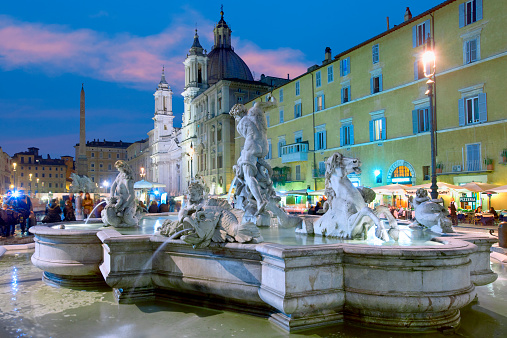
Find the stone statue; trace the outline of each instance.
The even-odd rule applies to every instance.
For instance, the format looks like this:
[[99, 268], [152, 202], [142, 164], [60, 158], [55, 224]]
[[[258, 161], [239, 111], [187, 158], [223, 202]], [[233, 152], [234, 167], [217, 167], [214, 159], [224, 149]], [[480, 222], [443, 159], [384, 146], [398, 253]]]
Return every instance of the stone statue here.
[[415, 216], [415, 220], [410, 226], [423, 226], [429, 228], [434, 232], [441, 233], [453, 233], [452, 222], [447, 216], [449, 215], [448, 211], [443, 206], [443, 199], [432, 200], [429, 198], [427, 190], [423, 188], [419, 188], [416, 192], [416, 196], [414, 200]]
[[166, 220], [161, 227], [160, 234], [175, 239], [180, 239], [196, 248], [208, 247], [211, 243], [241, 242], [260, 243], [263, 239], [257, 227], [253, 224], [241, 224], [233, 210], [226, 200], [212, 199], [204, 198], [205, 187], [199, 182], [195, 181], [189, 185], [188, 192], [188, 201], [187, 206], [181, 209], [178, 215], [178, 220], [174, 221]]
[[[366, 239], [367, 233], [370, 228], [375, 225], [376, 227], [375, 236], [386, 241], [391, 237], [397, 242], [399, 235], [399, 229], [396, 220], [385, 206], [379, 206], [372, 210], [366, 205], [375, 198], [375, 194], [371, 189], [362, 187], [358, 188], [353, 186], [347, 175], [352, 173], [361, 174], [361, 163], [358, 159], [352, 158], [346, 158], [339, 153], [335, 153], [326, 161], [325, 184], [325, 192], [328, 199], [325, 204], [323, 209], [328, 211], [313, 224], [313, 233], [325, 236], [353, 239]], [[387, 231], [378, 216], [383, 213], [387, 218], [389, 222], [390, 229]], [[299, 232], [311, 232], [311, 227], [306, 225], [295, 231]]]
[[89, 177], [85, 176], [80, 176], [72, 172], [71, 176], [72, 182], [70, 186], [70, 192], [76, 193], [80, 191], [91, 193], [95, 192], [96, 188], [95, 184], [93, 183]]
[[138, 219], [136, 216], [136, 208], [134, 190], [134, 180], [132, 168], [125, 161], [117, 160], [114, 166], [120, 171], [111, 187], [111, 196], [106, 199], [106, 205], [101, 214], [103, 223], [107, 226], [109, 225], [117, 227], [133, 227], [138, 225]]
[[271, 211], [279, 220], [280, 225], [284, 227], [294, 227], [301, 224], [301, 220], [297, 217], [288, 215], [277, 206], [280, 199], [276, 195], [271, 178], [273, 172], [271, 167], [264, 159], [269, 151], [267, 139], [267, 122], [264, 114], [266, 110], [273, 108], [277, 106], [276, 100], [272, 97], [266, 102], [257, 102], [248, 111], [243, 104], [235, 104], [229, 113], [236, 119], [238, 133], [246, 139], [237, 163], [233, 168], [236, 179], [236, 187], [234, 195], [234, 207], [244, 211], [242, 223], [252, 223], [260, 225], [269, 225], [270, 216], [265, 211]]

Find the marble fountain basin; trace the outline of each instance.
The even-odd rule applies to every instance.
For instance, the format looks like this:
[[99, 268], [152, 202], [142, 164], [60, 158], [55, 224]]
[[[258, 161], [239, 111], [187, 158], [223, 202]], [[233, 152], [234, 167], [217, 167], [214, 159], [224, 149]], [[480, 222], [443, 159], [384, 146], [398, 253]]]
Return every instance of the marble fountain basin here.
[[498, 277], [490, 268], [490, 246], [496, 242], [496, 238], [489, 236], [462, 235], [436, 237], [422, 245], [371, 245], [347, 242], [326, 244], [310, 244], [321, 241], [316, 237], [308, 243], [291, 245], [268, 242], [257, 244], [230, 243], [196, 250], [182, 241], [151, 234], [122, 234], [113, 228], [83, 229], [62, 229], [37, 226], [29, 229], [35, 236], [35, 252], [32, 258], [33, 264], [43, 270], [43, 279], [50, 284], [69, 287], [95, 287], [100, 285], [111, 287], [117, 300], [122, 304], [155, 299], [176, 301], [249, 313], [264, 316], [287, 331], [293, 331], [328, 325], [343, 321], [379, 329], [409, 331], [431, 331], [458, 326], [460, 321], [460, 309], [472, 302], [476, 295], [474, 286], [490, 284]]

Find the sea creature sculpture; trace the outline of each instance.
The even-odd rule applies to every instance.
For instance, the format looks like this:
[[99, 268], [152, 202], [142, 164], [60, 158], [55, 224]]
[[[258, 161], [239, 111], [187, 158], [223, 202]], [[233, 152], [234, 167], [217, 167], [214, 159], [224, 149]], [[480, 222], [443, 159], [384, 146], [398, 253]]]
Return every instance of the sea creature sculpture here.
[[238, 219], [239, 214], [237, 210], [233, 210], [226, 200], [204, 198], [204, 186], [197, 181], [190, 184], [188, 191], [189, 198], [187, 207], [181, 209], [178, 215], [178, 220], [174, 221], [167, 220], [163, 224], [160, 231], [161, 235], [170, 237], [172, 239], [180, 239], [196, 248], [208, 247], [211, 243], [241, 242], [260, 243], [263, 239], [256, 225], [252, 223], [248, 223], [242, 224]]
[[136, 216], [136, 206], [134, 192], [134, 181], [132, 168], [125, 162], [120, 160], [115, 162], [115, 167], [120, 171], [111, 187], [111, 196], [106, 199], [106, 205], [101, 214], [102, 220], [105, 226], [124, 227], [132, 227], [137, 226], [139, 222]]
[[[370, 189], [361, 187], [357, 188], [352, 184], [347, 175], [352, 173], [361, 174], [361, 163], [358, 159], [345, 157], [341, 154], [337, 152], [332, 155], [326, 162], [325, 185], [325, 193], [328, 198], [323, 209], [328, 211], [313, 224], [313, 233], [324, 236], [354, 239], [366, 239], [367, 233], [370, 228], [375, 225], [376, 227], [375, 236], [385, 241], [389, 240], [389, 236], [397, 242], [399, 235], [399, 229], [396, 220], [385, 206], [379, 206], [372, 210], [366, 205], [375, 198], [375, 193]], [[384, 214], [388, 218], [390, 229], [386, 230], [379, 217], [380, 214]], [[302, 229], [297, 229], [296, 232], [310, 232], [308, 226], [303, 226]]]
[[430, 229], [434, 232], [441, 233], [453, 233], [452, 222], [448, 217], [449, 213], [443, 206], [443, 201], [441, 198], [437, 200], [433, 200], [429, 198], [427, 190], [423, 188], [419, 188], [416, 192], [416, 197], [414, 198], [415, 220], [410, 226], [423, 226]]

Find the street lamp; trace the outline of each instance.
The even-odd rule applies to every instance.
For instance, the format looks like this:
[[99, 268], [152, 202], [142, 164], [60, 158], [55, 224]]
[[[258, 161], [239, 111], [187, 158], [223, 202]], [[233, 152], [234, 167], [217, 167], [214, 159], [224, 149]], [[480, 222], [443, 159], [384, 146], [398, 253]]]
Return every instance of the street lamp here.
[[31, 189], [32, 175], [34, 174], [30, 173], [29, 176], [29, 195], [30, 197], [32, 192]]
[[145, 169], [146, 168], [142, 167], [140, 169], [140, 175], [141, 179], [144, 179], [145, 175], [146, 177]]
[[429, 122], [430, 126], [431, 148], [431, 190], [430, 194], [432, 199], [438, 199], [438, 189], [436, 175], [436, 163], [435, 140], [435, 119], [433, 101], [435, 81], [436, 81], [435, 74], [435, 59], [436, 61], [433, 45], [433, 41], [429, 34], [428, 34], [425, 51], [423, 56], [424, 68], [424, 74], [428, 79], [427, 84], [428, 88], [425, 94], [428, 95], [429, 101]]
[[16, 190], [16, 171], [17, 163], [15, 162], [13, 162], [13, 166], [14, 178], [14, 190]]
[[39, 183], [39, 178], [36, 178], [36, 195], [38, 193]]
[[194, 149], [193, 144], [191, 141], [189, 153], [186, 154], [189, 156], [190, 156], [190, 165], [191, 173], [190, 182], [192, 182], [193, 176], [193, 161]]
[[103, 187], [104, 186], [106, 190], [105, 193], [109, 192], [108, 191], [109, 182], [108, 181], [104, 181], [103, 183]]

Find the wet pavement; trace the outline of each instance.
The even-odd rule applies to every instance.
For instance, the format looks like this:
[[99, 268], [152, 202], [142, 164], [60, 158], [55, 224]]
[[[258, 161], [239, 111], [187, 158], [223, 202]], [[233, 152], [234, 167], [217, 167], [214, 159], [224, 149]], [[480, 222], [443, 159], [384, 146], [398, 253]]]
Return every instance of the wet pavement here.
[[[89, 291], [48, 286], [41, 279], [42, 272], [31, 264], [30, 259], [33, 251], [10, 251], [0, 258], [0, 338], [17, 337], [119, 337], [123, 338], [136, 337], [273, 337], [410, 337], [414, 335], [375, 331], [343, 324], [335, 325], [321, 329], [304, 331], [293, 334], [289, 334], [272, 324], [265, 318], [168, 302], [154, 302], [125, 305], [116, 303], [110, 289]], [[462, 325], [450, 336], [469, 337], [507, 337], [507, 266], [493, 263], [491, 268], [500, 275], [498, 280], [488, 286], [476, 287], [480, 301], [462, 310]], [[418, 337], [444, 337], [442, 333], [416, 335]]]

